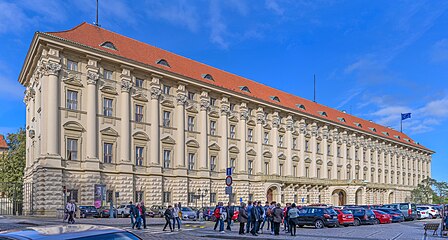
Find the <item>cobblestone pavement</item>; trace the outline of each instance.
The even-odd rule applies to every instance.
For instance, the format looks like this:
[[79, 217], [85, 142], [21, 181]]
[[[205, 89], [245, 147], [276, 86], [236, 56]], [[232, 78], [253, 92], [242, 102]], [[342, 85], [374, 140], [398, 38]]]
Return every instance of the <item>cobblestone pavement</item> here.
[[[136, 230], [130, 228], [129, 219], [77, 219], [77, 223], [83, 224], [107, 225], [125, 229], [139, 236], [143, 239], [258, 239], [262, 240], [273, 239], [301, 239], [310, 240], [333, 239], [342, 239], [353, 240], [370, 239], [374, 240], [379, 239], [383, 240], [390, 239], [405, 240], [422, 239], [424, 233], [423, 224], [430, 222], [440, 222], [440, 219], [416, 221], [400, 223], [362, 226], [356, 227], [347, 227], [316, 229], [311, 227], [297, 228], [297, 236], [293, 237], [282, 231], [280, 236], [273, 236], [268, 232], [255, 237], [249, 234], [244, 236], [238, 235], [238, 223], [232, 226], [233, 231], [222, 233], [213, 230], [214, 222], [183, 222], [180, 232], [177, 228], [174, 232], [169, 231], [162, 231], [164, 220], [159, 218], [149, 218], [147, 229]], [[59, 219], [30, 217], [29, 218], [21, 217], [0, 217], [0, 230], [16, 228], [20, 229], [33, 226], [61, 224], [63, 222]], [[438, 239], [435, 237], [429, 236], [428, 239]]]

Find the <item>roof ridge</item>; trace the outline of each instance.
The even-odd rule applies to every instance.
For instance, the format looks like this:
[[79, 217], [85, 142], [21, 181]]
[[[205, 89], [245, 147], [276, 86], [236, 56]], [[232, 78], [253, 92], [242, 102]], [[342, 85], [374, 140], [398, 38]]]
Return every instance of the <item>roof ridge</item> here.
[[43, 33], [49, 34], [56, 33], [60, 33], [73, 31], [82, 26], [86, 24], [90, 25], [92, 25], [86, 22], [83, 22], [74, 27], [70, 29], [61, 31], [49, 32], [45, 32]]

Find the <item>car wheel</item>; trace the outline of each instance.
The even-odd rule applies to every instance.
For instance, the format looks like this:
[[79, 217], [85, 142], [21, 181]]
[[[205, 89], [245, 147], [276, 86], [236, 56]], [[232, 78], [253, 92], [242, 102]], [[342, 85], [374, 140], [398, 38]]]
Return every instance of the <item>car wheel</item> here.
[[355, 219], [354, 222], [354, 226], [360, 226], [361, 224], [359, 219]]
[[316, 220], [314, 225], [316, 229], [320, 229], [324, 227], [324, 224], [322, 220]]
[[348, 227], [350, 225], [346, 224], [345, 223], [344, 227]]
[[375, 224], [380, 224], [380, 223], [379, 219], [376, 219], [374, 223]]

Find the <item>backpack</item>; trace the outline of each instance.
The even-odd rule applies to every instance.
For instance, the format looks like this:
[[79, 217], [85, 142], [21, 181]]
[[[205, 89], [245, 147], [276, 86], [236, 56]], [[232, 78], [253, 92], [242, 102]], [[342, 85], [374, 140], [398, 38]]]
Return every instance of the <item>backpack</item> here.
[[269, 217], [273, 216], [272, 215], [272, 208], [269, 207], [266, 212], [266, 215]]
[[220, 211], [218, 207], [216, 208], [215, 209], [213, 213], [213, 215], [217, 218], [221, 217], [220, 216]]

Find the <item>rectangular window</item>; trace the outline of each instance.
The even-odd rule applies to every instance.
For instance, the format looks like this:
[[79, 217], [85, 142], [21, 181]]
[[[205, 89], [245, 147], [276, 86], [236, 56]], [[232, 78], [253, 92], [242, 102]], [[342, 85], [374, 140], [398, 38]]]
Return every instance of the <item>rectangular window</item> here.
[[138, 122], [142, 122], [143, 120], [143, 106], [141, 105], [135, 105], [135, 121]]
[[235, 137], [235, 125], [230, 125], [230, 138], [234, 139]]
[[347, 159], [351, 159], [350, 150], [348, 147], [346, 150], [346, 157]]
[[194, 131], [194, 126], [195, 128], [194, 121], [194, 117], [192, 116], [188, 116], [188, 131]]
[[235, 104], [234, 103], [230, 103], [230, 110], [233, 111], [235, 110]]
[[269, 142], [269, 133], [268, 132], [264, 132], [264, 144], [268, 144]]
[[253, 173], [253, 162], [254, 161], [250, 160], [248, 162], [248, 175], [252, 175]]
[[269, 163], [265, 163], [265, 174], [268, 175], [269, 173]]
[[112, 150], [113, 144], [111, 143], [104, 143], [103, 150], [104, 151], [103, 154], [103, 162], [106, 163], [112, 163], [112, 156], [113, 158]]
[[112, 78], [113, 72], [109, 70], [104, 69], [103, 75], [104, 79], [111, 80], [112, 80]]
[[251, 116], [252, 116], [253, 110], [252, 108], [248, 108], [248, 115]]
[[166, 168], [170, 168], [170, 164], [171, 152], [170, 150], [164, 150], [163, 161], [163, 167]]
[[195, 194], [191, 192], [189, 192], [188, 195], [188, 203], [194, 203], [195, 198]]
[[172, 87], [165, 85], [163, 85], [163, 94], [169, 95], [170, 93], [170, 88]]
[[108, 203], [113, 202], [113, 190], [106, 190], [106, 202]]
[[170, 117], [171, 113], [168, 111], [164, 111], [163, 114], [163, 127], [169, 127], [170, 125]]
[[253, 194], [248, 194], [248, 201], [253, 201]]
[[253, 130], [254, 129], [250, 128], [249, 127], [248, 132], [247, 140], [251, 142], [253, 141]]
[[320, 143], [317, 143], [316, 146], [316, 152], [319, 153], [321, 152], [320, 145]]
[[341, 170], [338, 170], [337, 173], [337, 179], [340, 180], [341, 180]]
[[67, 109], [73, 110], [77, 110], [78, 100], [78, 92], [76, 91], [67, 90], [66, 101], [67, 101], [66, 106]]
[[305, 140], [305, 151], [307, 151], [308, 153], [309, 149], [309, 140]]
[[210, 123], [210, 135], [215, 135], [216, 133], [216, 121], [211, 120]]
[[78, 199], [78, 189], [68, 189], [66, 192], [67, 203], [68, 202], [70, 201], [73, 200], [77, 203], [79, 202]]
[[292, 147], [293, 149], [297, 149], [297, 138], [294, 137], [293, 140]]
[[144, 199], [144, 192], [142, 191], [135, 191], [135, 202], [142, 202]]
[[293, 176], [296, 177], [297, 177], [297, 166], [293, 166]]
[[73, 61], [71, 60], [67, 60], [67, 69], [73, 71], [78, 71], [78, 62]]
[[194, 100], [195, 93], [188, 91], [187, 96], [188, 99], [190, 100]]
[[171, 201], [171, 193], [169, 192], [163, 192], [163, 203], [170, 203]]
[[214, 172], [216, 169], [216, 156], [211, 156], [210, 159], [210, 171]]
[[79, 140], [75, 139], [68, 138], [67, 141], [67, 160], [78, 160], [78, 141]]
[[327, 144], [327, 155], [331, 155], [331, 144]]
[[305, 177], [309, 178], [309, 167], [305, 167]]
[[232, 172], [234, 172], [236, 164], [236, 159], [234, 158], [230, 158], [230, 163], [229, 161], [230, 166], [228, 166], [232, 168]]
[[283, 147], [284, 137], [283, 135], [279, 135], [278, 143], [279, 147]]
[[280, 176], [283, 176], [283, 164], [280, 164], [279, 167], [279, 172]]
[[113, 113], [113, 100], [108, 98], [104, 98], [103, 101], [103, 115], [106, 116], [111, 117]]
[[330, 179], [331, 179], [332, 175], [331, 177], [331, 171], [329, 168], [327, 171], [327, 178]]
[[317, 178], [319, 179], [321, 174], [319, 173], [321, 173], [321, 169], [319, 168], [317, 168], [316, 173]]
[[214, 98], [210, 98], [210, 104], [211, 106], [215, 106], [216, 104], [216, 99]]
[[136, 166], [142, 166], [143, 164], [143, 152], [144, 148], [142, 147], [136, 147]]
[[341, 148], [339, 145], [337, 148], [337, 157], [341, 157]]
[[189, 153], [188, 156], [188, 170], [194, 170], [195, 168], [195, 154], [191, 153]]
[[210, 202], [212, 203], [216, 203], [216, 193], [210, 193]]
[[143, 88], [143, 86], [144, 80], [142, 79], [136, 78], [135, 82], [135, 86], [139, 88]]

